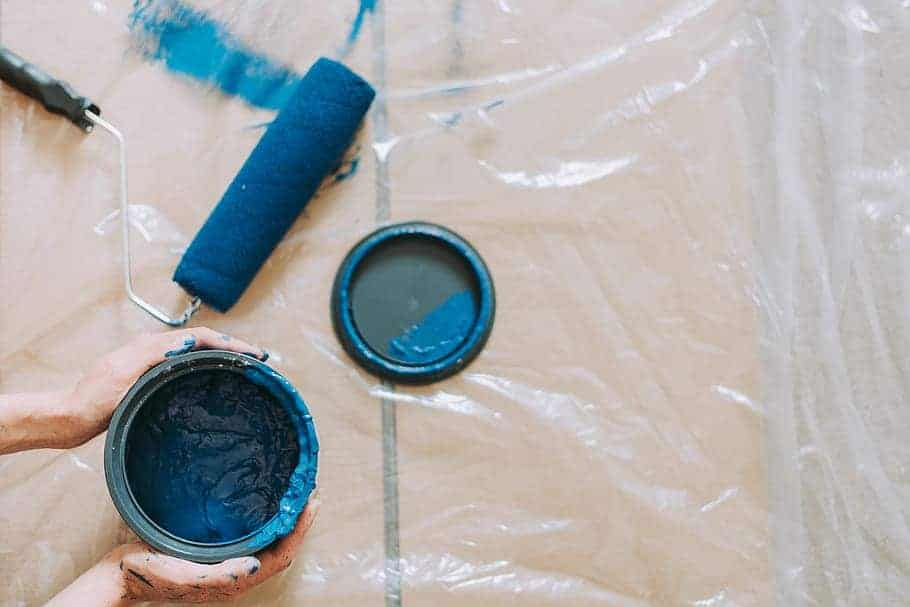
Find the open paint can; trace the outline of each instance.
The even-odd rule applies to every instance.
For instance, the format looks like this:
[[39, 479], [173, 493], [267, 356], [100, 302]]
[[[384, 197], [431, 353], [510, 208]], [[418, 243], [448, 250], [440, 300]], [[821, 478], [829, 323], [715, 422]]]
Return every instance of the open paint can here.
[[265, 364], [249, 356], [225, 351], [196, 351], [171, 358], [146, 372], [125, 395], [112, 417], [105, 449], [105, 470], [108, 487], [115, 506], [129, 527], [145, 542], [164, 553], [205, 564], [256, 553], [292, 530], [316, 483], [318, 444], [313, 421], [304, 400], [284, 377]]

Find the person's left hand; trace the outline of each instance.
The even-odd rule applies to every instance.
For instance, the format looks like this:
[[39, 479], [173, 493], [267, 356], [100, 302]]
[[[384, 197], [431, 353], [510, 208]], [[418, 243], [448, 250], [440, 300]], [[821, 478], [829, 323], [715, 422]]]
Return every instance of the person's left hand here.
[[265, 351], [240, 340], [204, 327], [197, 327], [161, 333], [140, 336], [125, 346], [103, 357], [78, 383], [69, 398], [69, 414], [73, 417], [67, 425], [67, 436], [60, 441], [60, 447], [74, 447], [86, 442], [106, 429], [114, 410], [129, 389], [141, 375], [168, 357], [198, 349], [214, 349], [227, 350], [248, 354], [264, 361], [269, 356]]

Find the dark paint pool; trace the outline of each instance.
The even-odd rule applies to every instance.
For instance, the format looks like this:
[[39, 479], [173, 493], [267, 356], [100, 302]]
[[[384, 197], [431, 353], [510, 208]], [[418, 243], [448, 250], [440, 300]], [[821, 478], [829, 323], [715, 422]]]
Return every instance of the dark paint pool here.
[[299, 446], [293, 423], [282, 405], [272, 394], [240, 373], [228, 370], [206, 370], [185, 375], [166, 384], [151, 395], [138, 414], [129, 432], [126, 459], [127, 481], [136, 501], [146, 515], [161, 528], [182, 539], [210, 544], [234, 541], [258, 530], [274, 516], [299, 458]]

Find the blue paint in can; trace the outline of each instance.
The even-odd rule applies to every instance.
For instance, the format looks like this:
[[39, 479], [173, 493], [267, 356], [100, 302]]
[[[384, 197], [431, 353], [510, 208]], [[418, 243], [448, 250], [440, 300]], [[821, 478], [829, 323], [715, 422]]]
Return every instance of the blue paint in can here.
[[239, 373], [229, 371], [207, 370], [182, 376], [157, 390], [141, 410], [131, 430], [126, 462], [127, 474], [133, 494], [147, 516], [166, 531], [186, 540], [210, 544], [233, 541], [257, 531], [277, 513], [299, 455], [295, 429], [287, 412], [271, 393]]

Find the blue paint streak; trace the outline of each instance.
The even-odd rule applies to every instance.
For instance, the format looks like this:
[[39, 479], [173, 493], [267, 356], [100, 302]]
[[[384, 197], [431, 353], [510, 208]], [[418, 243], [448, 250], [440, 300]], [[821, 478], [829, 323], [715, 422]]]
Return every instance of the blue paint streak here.
[[360, 0], [360, 5], [352, 25], [344, 47], [340, 51], [340, 56], [344, 57], [348, 55], [352, 49], [361, 32], [365, 18], [367, 13], [375, 13], [376, 5], [376, 0]]
[[468, 289], [453, 295], [423, 318], [419, 323], [412, 326], [403, 333], [389, 342], [389, 352], [396, 358], [408, 363], [423, 364], [437, 360], [453, 352], [464, 340], [475, 323], [478, 315], [478, 306], [472, 291]]
[[179, 355], [185, 354], [189, 352], [195, 347], [197, 342], [195, 337], [191, 335], [185, 338], [182, 346], [176, 349], [169, 351], [165, 353], [165, 357], [168, 358]]
[[196, 10], [178, 0], [135, 0], [129, 24], [134, 35], [140, 38], [140, 47], [148, 58], [162, 62], [172, 71], [213, 86], [230, 96], [238, 96], [254, 106], [269, 109], [280, 109], [301, 79], [296, 73], [249, 48], [222, 25], [204, 13]]

